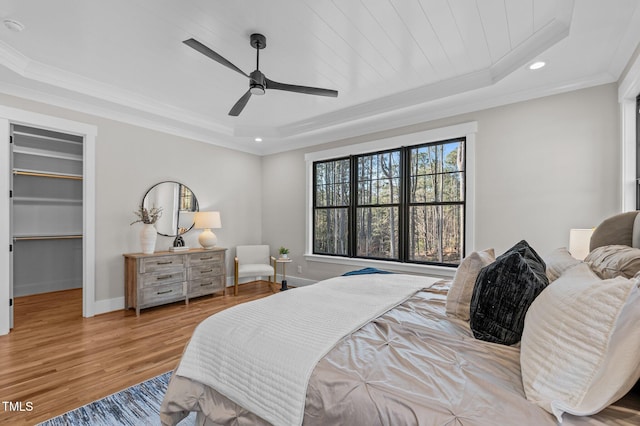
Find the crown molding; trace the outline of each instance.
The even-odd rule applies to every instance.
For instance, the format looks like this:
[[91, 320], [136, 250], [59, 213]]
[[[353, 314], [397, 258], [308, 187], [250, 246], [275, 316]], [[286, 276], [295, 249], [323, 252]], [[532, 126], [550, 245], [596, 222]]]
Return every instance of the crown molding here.
[[329, 129], [316, 135], [290, 138], [275, 146], [266, 148], [262, 151], [262, 155], [270, 155], [356, 137], [365, 137], [372, 134], [430, 122], [436, 120], [474, 112], [539, 98], [550, 96], [615, 82], [617, 79], [608, 72], [579, 79], [547, 86], [542, 86], [521, 91], [505, 93], [491, 97], [487, 97], [482, 94], [464, 94], [460, 96], [447, 98], [443, 101], [426, 104], [413, 108], [382, 115], [369, 117], [342, 127]]
[[[248, 131], [247, 135], [223, 136], [184, 123], [162, 120], [156, 117], [144, 118], [139, 113], [126, 111], [116, 105], [102, 106], [0, 82], [0, 93], [117, 121], [230, 149], [260, 156], [269, 155], [335, 141], [424, 123], [435, 120], [514, 103], [553, 95], [614, 82], [616, 78], [607, 72], [575, 81], [569, 81], [562, 84], [535, 88], [488, 97], [480, 95], [464, 94], [410, 108], [406, 108], [353, 121], [341, 126], [326, 127], [322, 130], [299, 136], [284, 138], [272, 135], [264, 136], [265, 142], [257, 144], [252, 140], [246, 141], [258, 127]], [[636, 75], [622, 83], [620, 90], [626, 85], [633, 87], [633, 83], [640, 85], [640, 60], [639, 58], [633, 68], [639, 70], [629, 75]]]
[[178, 122], [172, 119], [168, 120], [162, 117], [144, 117], [137, 111], [130, 112], [117, 105], [106, 105], [102, 106], [91, 102], [77, 100], [67, 96], [61, 96], [7, 83], [0, 82], [0, 93], [66, 109], [128, 124], [156, 131], [186, 138], [234, 150], [262, 156], [259, 147], [241, 143], [237, 138], [206, 131], [201, 128]]
[[162, 103], [155, 99], [146, 97], [120, 88], [116, 86], [98, 81], [29, 59], [13, 48], [0, 40], [0, 63], [24, 78], [60, 88], [83, 95], [144, 112], [178, 121], [202, 128], [220, 135], [233, 136], [233, 128], [213, 122], [205, 117], [199, 116], [190, 111], [185, 110]]

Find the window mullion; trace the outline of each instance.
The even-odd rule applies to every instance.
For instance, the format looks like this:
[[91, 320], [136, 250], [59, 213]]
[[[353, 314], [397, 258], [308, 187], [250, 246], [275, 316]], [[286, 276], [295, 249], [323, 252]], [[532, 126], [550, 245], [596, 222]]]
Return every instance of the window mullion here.
[[399, 228], [399, 260], [404, 263], [408, 258], [409, 239], [408, 235], [409, 195], [408, 191], [410, 186], [409, 175], [410, 167], [408, 167], [410, 150], [406, 147], [400, 147], [400, 185]]
[[348, 245], [349, 243], [348, 254], [349, 257], [355, 257], [357, 250], [357, 220], [356, 216], [358, 193], [358, 164], [356, 156], [350, 156], [350, 200], [348, 218]]

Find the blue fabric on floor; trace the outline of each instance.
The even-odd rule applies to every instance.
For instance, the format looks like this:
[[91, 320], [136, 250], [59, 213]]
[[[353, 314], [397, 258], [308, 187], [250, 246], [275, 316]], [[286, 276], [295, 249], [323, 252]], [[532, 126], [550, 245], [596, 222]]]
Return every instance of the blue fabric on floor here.
[[376, 268], [369, 267], [358, 270], [352, 271], [350, 271], [345, 273], [341, 276], [361, 275], [368, 274], [392, 274], [393, 272], [378, 269]]

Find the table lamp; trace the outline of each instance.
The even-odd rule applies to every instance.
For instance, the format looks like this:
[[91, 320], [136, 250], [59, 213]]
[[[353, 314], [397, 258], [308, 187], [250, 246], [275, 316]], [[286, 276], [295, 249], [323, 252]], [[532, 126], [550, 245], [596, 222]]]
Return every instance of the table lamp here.
[[573, 257], [580, 260], [584, 260], [584, 259], [589, 253], [590, 240], [594, 230], [593, 227], [589, 229], [570, 229], [569, 247], [569, 251]]
[[210, 211], [208, 212], [197, 212], [195, 215], [195, 223], [194, 227], [198, 229], [203, 229], [202, 233], [199, 235], [198, 240], [201, 246], [207, 249], [213, 248], [217, 241], [217, 237], [210, 229], [221, 229], [221, 224], [220, 213], [217, 211]]

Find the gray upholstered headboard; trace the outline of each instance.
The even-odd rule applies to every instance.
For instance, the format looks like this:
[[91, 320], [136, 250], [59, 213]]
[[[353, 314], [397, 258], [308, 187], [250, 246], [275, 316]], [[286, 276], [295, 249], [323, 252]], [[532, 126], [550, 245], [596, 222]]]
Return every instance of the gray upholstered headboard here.
[[639, 211], [633, 211], [615, 215], [606, 219], [599, 225], [595, 228], [590, 241], [590, 249], [591, 251], [598, 247], [608, 245], [623, 245], [640, 248], [640, 218]]

